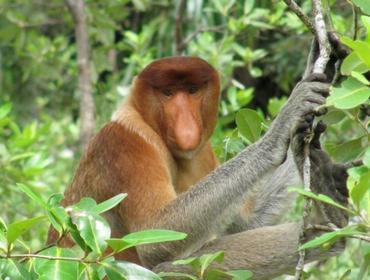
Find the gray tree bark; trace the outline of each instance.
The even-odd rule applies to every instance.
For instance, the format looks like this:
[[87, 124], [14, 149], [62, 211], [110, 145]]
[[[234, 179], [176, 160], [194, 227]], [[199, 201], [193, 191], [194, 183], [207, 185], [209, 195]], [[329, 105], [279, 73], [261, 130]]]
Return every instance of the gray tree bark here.
[[85, 150], [89, 141], [93, 137], [95, 126], [95, 106], [92, 94], [92, 88], [89, 47], [88, 36], [88, 31], [86, 17], [84, 0], [65, 0], [70, 12], [71, 12], [75, 25], [75, 33], [77, 49], [78, 79], [78, 93], [80, 97], [79, 115], [80, 119], [80, 142], [82, 150]]

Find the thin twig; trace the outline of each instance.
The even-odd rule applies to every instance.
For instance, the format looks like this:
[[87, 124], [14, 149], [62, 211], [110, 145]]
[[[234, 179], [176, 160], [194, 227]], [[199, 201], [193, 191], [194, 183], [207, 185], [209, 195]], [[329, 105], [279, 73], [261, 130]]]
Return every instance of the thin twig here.
[[83, 263], [97, 263], [97, 261], [91, 261], [84, 259], [80, 258], [66, 257], [59, 257], [43, 255], [33, 254], [14, 254], [12, 255], [0, 255], [0, 259], [17, 258], [36, 258], [52, 260], [71, 261]]
[[199, 34], [203, 32], [223, 32], [225, 27], [227, 26], [223, 25], [218, 25], [220, 26], [208, 27], [201, 27], [197, 30], [189, 35], [183, 40], [182, 45], [181, 47], [183, 48]]
[[313, 22], [306, 16], [301, 8], [296, 4], [294, 0], [283, 0], [291, 11], [295, 13], [309, 30], [312, 34], [316, 34], [316, 31]]
[[355, 5], [351, 3], [352, 7], [353, 19], [353, 40], [356, 40], [358, 36], [358, 9]]

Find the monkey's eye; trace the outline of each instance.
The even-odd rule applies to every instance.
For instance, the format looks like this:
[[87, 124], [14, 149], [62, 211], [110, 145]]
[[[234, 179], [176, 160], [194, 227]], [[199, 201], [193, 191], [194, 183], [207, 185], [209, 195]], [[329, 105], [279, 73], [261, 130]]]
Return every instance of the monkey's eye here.
[[198, 91], [198, 87], [194, 86], [190, 86], [188, 90], [189, 93], [192, 94], [196, 93]]
[[172, 91], [169, 89], [166, 89], [162, 90], [162, 93], [166, 96], [171, 96], [172, 95]]

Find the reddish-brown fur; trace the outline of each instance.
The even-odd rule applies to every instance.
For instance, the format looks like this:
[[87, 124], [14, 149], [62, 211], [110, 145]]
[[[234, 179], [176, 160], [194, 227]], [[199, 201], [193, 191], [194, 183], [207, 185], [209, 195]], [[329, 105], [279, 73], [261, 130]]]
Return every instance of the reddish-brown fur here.
[[[93, 139], [81, 161], [71, 184], [65, 193], [64, 206], [78, 202], [84, 196], [92, 197], [99, 202], [121, 193], [128, 193], [127, 199], [106, 215], [112, 229], [112, 237], [120, 237], [132, 231], [140, 230], [159, 210], [176, 198], [178, 194], [187, 190], [217, 166], [218, 162], [208, 141], [216, 123], [220, 86], [217, 72], [205, 61], [191, 57], [174, 57], [155, 61], [144, 69], [134, 82], [131, 94], [116, 113], [112, 121], [105, 125]], [[133, 249], [115, 257], [139, 263], [136, 251]], [[56, 231], [50, 231], [48, 243], [57, 239]], [[70, 240], [64, 240], [62, 244], [67, 246], [73, 244]], [[164, 92], [171, 89], [172, 95], [167, 97]]]

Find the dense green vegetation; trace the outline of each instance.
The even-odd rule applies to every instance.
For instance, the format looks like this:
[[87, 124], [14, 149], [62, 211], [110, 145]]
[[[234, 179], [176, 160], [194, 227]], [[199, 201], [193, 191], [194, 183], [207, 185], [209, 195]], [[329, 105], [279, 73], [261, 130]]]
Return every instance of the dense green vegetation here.
[[[148, 241], [141, 236], [106, 242], [110, 233], [108, 225], [100, 238], [99, 247], [90, 243], [97, 230], [92, 225], [90, 237], [75, 227], [78, 221], [71, 219], [59, 205], [61, 196], [51, 194], [62, 193], [70, 181], [81, 154], [79, 139], [80, 130], [77, 52], [73, 18], [63, 0], [0, 0], [0, 260], [0, 280], [10, 275], [14, 279], [46, 279], [51, 271], [63, 271], [54, 279], [76, 279], [79, 274], [89, 279], [100, 279], [106, 273], [114, 279], [125, 279], [123, 275], [139, 271], [151, 279], [157, 279], [155, 275], [136, 267], [116, 263], [107, 257], [103, 265], [78, 262], [56, 262], [52, 260], [5, 258], [6, 255], [33, 252], [43, 248], [50, 222], [61, 232], [74, 230], [81, 248], [76, 251], [52, 248], [39, 253], [43, 255], [82, 258], [86, 252], [90, 254], [88, 260], [96, 260], [108, 246], [119, 251], [138, 244], [138, 240], [155, 242], [185, 238], [180, 233], [158, 232], [147, 233]], [[97, 131], [110, 118], [112, 113], [127, 93], [132, 79], [143, 67], [154, 59], [179, 53], [198, 56], [210, 62], [221, 73], [222, 87], [219, 121], [212, 142], [221, 162], [231, 158], [263, 134], [302, 75], [312, 36], [299, 19], [288, 10], [282, 0], [232, 0], [198, 1], [188, 0], [184, 8], [180, 6], [181, 1], [115, 0], [85, 0], [91, 61], [91, 74]], [[315, 264], [307, 269], [307, 279], [367, 279], [370, 275], [370, 243], [355, 237], [370, 238], [370, 135], [369, 131], [370, 91], [370, 6], [367, 0], [327, 0], [325, 5], [330, 6], [328, 21], [352, 52], [344, 61], [340, 70], [345, 77], [332, 90], [328, 99], [329, 113], [322, 118], [329, 126], [323, 141], [324, 147], [336, 161], [343, 162], [358, 159], [365, 161], [362, 166], [351, 169], [348, 184], [351, 200], [347, 209], [351, 216], [350, 227], [330, 233], [308, 245], [326, 248], [340, 236], [350, 236], [345, 250], [341, 255]], [[117, 197], [100, 207], [93, 200], [85, 200], [74, 208], [75, 214], [84, 211], [96, 220], [107, 224], [99, 214], [119, 203], [124, 197]], [[222, 261], [222, 252], [212, 256], [186, 261], [203, 277], [204, 270], [211, 261]], [[308, 15], [311, 10], [311, 0], [296, 1]], [[249, 273], [240, 271], [228, 272], [237, 279], [246, 279]], [[289, 216], [299, 218], [299, 210]], [[316, 197], [329, 203], [328, 198]], [[175, 31], [179, 24], [181, 32]]]

